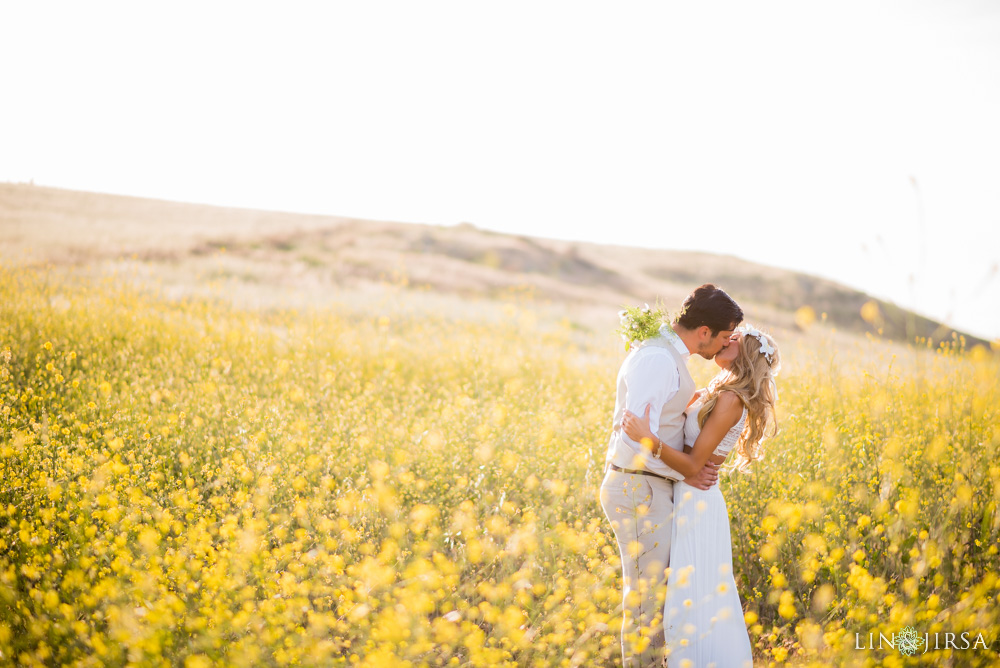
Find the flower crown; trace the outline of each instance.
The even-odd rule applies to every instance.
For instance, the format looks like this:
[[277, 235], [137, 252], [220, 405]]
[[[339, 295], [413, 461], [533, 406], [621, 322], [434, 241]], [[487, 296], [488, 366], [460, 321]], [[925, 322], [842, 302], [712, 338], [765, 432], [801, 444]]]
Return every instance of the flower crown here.
[[773, 354], [776, 350], [767, 340], [765, 336], [762, 332], [750, 325], [742, 325], [735, 330], [746, 336], [751, 336], [757, 339], [760, 344], [760, 353], [765, 356], [769, 365], [773, 363]]

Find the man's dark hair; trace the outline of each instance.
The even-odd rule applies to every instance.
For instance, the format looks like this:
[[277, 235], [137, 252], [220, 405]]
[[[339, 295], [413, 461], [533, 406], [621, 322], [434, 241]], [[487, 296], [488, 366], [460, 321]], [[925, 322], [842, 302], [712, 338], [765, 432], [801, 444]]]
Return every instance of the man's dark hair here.
[[674, 322], [689, 330], [693, 330], [703, 326], [708, 326], [715, 337], [721, 330], [726, 330], [736, 327], [743, 319], [743, 310], [726, 292], [712, 284], [704, 284], [692, 292], [683, 303], [681, 311]]

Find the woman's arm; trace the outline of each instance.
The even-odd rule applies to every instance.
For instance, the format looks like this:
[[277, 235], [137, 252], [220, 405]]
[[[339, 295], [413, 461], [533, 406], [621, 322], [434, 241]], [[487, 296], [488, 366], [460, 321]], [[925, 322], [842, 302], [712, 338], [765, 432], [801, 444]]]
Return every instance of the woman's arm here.
[[688, 408], [696, 401], [705, 394], [706, 390], [704, 389], [698, 389], [692, 396], [692, 397], [688, 403], [685, 410]]
[[694, 444], [690, 453], [680, 452], [664, 445], [649, 429], [648, 406], [642, 419], [627, 410], [623, 421], [623, 428], [630, 438], [638, 442], [646, 439], [651, 442], [653, 452], [659, 449], [659, 459], [675, 470], [687, 477], [695, 475], [703, 468], [714, 450], [726, 434], [739, 420], [742, 415], [742, 402], [735, 393], [723, 391]]

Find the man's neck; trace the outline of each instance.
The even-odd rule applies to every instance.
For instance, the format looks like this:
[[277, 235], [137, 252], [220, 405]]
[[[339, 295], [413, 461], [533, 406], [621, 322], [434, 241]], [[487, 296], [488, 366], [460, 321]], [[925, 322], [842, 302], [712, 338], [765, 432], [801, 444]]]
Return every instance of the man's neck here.
[[692, 330], [687, 329], [674, 322], [671, 327], [677, 335], [686, 346], [690, 354], [694, 353], [697, 345], [697, 334]]

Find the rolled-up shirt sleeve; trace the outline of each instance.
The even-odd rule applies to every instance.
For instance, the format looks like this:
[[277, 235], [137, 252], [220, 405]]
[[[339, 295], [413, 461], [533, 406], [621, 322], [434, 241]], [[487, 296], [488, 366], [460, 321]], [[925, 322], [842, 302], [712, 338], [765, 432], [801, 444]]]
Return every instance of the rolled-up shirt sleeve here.
[[[657, 432], [663, 407], [679, 391], [679, 375], [674, 359], [670, 353], [661, 349], [649, 349], [647, 354], [635, 357], [634, 364], [627, 370], [624, 378], [626, 389], [625, 408], [639, 416], [643, 415], [648, 404], [650, 406], [649, 427], [654, 434]], [[621, 437], [629, 443], [639, 446], [622, 431]]]

